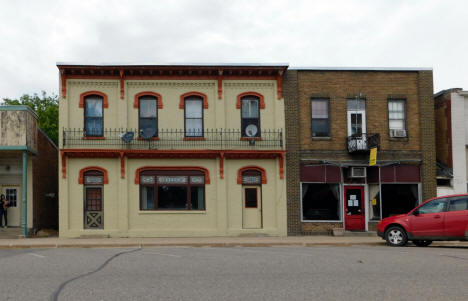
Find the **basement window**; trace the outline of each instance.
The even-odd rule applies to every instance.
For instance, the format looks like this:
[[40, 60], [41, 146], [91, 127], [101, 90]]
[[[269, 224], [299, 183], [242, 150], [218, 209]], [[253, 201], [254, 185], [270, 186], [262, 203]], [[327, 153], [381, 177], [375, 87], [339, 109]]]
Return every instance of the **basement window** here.
[[341, 221], [340, 190], [340, 184], [316, 183], [302, 183], [302, 217], [304, 221], [320, 220], [333, 221]]

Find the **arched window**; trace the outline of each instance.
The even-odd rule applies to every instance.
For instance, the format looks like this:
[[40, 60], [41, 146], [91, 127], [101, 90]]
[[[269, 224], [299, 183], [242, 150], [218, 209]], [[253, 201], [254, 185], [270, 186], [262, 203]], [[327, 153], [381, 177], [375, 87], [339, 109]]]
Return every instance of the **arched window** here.
[[98, 95], [89, 95], [84, 97], [84, 132], [85, 136], [90, 137], [103, 137], [103, 106], [104, 100], [102, 96]]
[[252, 95], [248, 95], [241, 98], [241, 133], [242, 137], [261, 137], [260, 122], [260, 98]]
[[184, 99], [185, 123], [185, 137], [204, 137], [203, 111], [203, 98], [198, 96], [189, 96]]
[[266, 173], [265, 169], [262, 168], [257, 166], [246, 166], [244, 167], [239, 169], [238, 171], [237, 182], [238, 184], [249, 185], [254, 185], [267, 184], [267, 180]]
[[158, 98], [154, 96], [147, 95], [139, 97], [139, 133], [141, 137], [145, 138], [158, 137]]

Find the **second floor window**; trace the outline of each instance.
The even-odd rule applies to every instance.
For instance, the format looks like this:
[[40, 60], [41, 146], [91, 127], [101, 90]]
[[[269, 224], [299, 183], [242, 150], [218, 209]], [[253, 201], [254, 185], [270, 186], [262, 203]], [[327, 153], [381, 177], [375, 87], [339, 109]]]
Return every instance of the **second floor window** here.
[[84, 124], [85, 130], [85, 136], [93, 137], [98, 137], [103, 136], [103, 98], [100, 96], [93, 95], [85, 98], [85, 120]]
[[406, 106], [405, 100], [388, 100], [389, 123], [390, 137], [407, 137], [406, 126], [406, 114], [405, 110]]
[[204, 137], [203, 128], [203, 100], [198, 97], [189, 97], [185, 99], [185, 137]]
[[246, 96], [241, 99], [241, 131], [242, 137], [260, 137], [260, 120], [259, 101], [259, 97], [250, 96]]
[[158, 128], [157, 111], [158, 99], [153, 96], [143, 96], [139, 98], [139, 132], [141, 137], [145, 138], [158, 137]]
[[312, 129], [312, 137], [330, 137], [330, 131], [329, 108], [329, 99], [311, 99]]

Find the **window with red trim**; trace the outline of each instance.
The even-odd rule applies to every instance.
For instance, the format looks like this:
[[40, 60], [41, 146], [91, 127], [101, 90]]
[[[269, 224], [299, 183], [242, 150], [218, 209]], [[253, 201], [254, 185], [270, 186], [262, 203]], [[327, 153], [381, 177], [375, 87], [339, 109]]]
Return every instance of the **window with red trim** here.
[[260, 124], [260, 101], [259, 97], [255, 96], [248, 95], [241, 98], [241, 127], [242, 137], [261, 137]]
[[84, 98], [84, 135], [87, 137], [103, 137], [103, 97], [98, 95], [89, 95]]
[[204, 137], [203, 110], [203, 99], [198, 96], [190, 96], [185, 98], [184, 102], [185, 114], [185, 137]]
[[140, 136], [147, 139], [147, 138], [158, 137], [158, 98], [154, 96], [147, 95], [139, 97], [139, 132]]

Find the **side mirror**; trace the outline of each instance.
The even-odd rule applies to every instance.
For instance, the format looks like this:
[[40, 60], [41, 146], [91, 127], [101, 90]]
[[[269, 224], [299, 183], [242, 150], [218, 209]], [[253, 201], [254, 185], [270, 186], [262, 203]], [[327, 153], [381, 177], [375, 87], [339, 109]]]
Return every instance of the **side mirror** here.
[[415, 210], [414, 210], [412, 214], [416, 216], [418, 216], [420, 213], [418, 209], [417, 209]]

